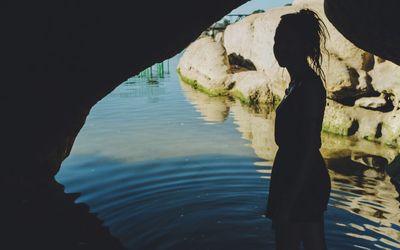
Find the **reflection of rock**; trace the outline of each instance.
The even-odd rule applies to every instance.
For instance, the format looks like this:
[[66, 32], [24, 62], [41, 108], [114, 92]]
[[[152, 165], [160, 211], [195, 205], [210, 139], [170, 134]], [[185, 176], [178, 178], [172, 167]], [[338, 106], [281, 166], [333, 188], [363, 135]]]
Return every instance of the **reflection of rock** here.
[[[392, 240], [386, 240], [385, 244], [396, 247], [395, 242], [400, 240], [398, 233], [390, 225], [400, 226], [398, 208], [400, 204], [396, 199], [398, 195], [396, 188], [392, 183], [394, 179], [383, 172], [383, 167], [394, 159], [397, 154], [397, 150], [382, 147], [375, 143], [364, 140], [358, 140], [353, 137], [345, 137], [326, 133], [322, 133], [322, 145], [321, 152], [327, 163], [332, 184], [331, 201], [332, 206], [357, 214], [372, 223], [342, 225], [347, 226], [365, 231], [370, 230], [377, 234], [384, 235]], [[267, 169], [257, 169], [259, 173], [266, 174], [261, 178], [269, 178], [271, 170], [269, 168], [278, 148], [274, 140], [274, 113], [256, 112], [250, 107], [244, 105], [240, 102], [222, 101], [228, 97], [212, 98], [196, 91], [184, 84], [182, 85], [188, 98], [201, 110], [220, 110], [223, 105], [233, 114], [235, 123], [243, 138], [249, 141], [251, 146], [259, 157], [267, 160]], [[208, 108], [204, 109], [204, 102]], [[393, 173], [400, 173], [393, 169]], [[211, 100], [220, 100], [212, 103]], [[261, 166], [259, 162], [255, 165]], [[206, 122], [210, 118], [205, 118]]]
[[363, 153], [357, 152], [352, 152], [351, 156], [351, 160], [354, 162], [357, 162], [362, 164], [362, 165], [374, 168], [382, 169], [383, 168], [388, 164], [388, 160], [382, 157], [373, 155], [368, 155]]
[[[370, 221], [370, 223], [356, 224], [352, 223], [348, 224], [342, 224], [342, 226], [348, 226], [360, 230], [360, 236], [378, 234], [378, 238], [372, 238], [370, 240], [379, 241], [383, 235], [386, 239], [379, 244], [385, 244], [397, 250], [399, 246], [400, 236], [395, 228], [400, 226], [399, 200], [397, 200], [398, 194], [395, 187], [391, 182], [391, 178], [383, 172], [372, 168], [362, 168], [348, 158], [329, 160], [327, 162], [331, 179], [332, 188], [330, 201], [332, 205], [350, 212]], [[351, 168], [355, 172], [347, 171]]]
[[386, 147], [383, 147], [378, 144], [369, 141], [363, 140], [358, 140], [354, 138], [350, 137], [345, 137], [334, 135], [327, 133], [321, 133], [322, 145], [321, 152], [325, 159], [331, 159], [347, 157], [351, 157], [351, 155], [375, 156], [384, 158], [388, 162], [392, 161], [397, 154], [397, 150]]
[[185, 96], [191, 104], [195, 105], [198, 112], [200, 112], [204, 120], [208, 122], [223, 122], [229, 114], [229, 107], [226, 103], [226, 98], [218, 97], [212, 98], [205, 94], [197, 91], [191, 87], [181, 82], [181, 86], [183, 90]]
[[197, 91], [190, 86], [181, 82], [181, 86], [184, 94], [189, 101], [191, 103], [196, 106], [197, 111], [200, 112], [205, 121], [210, 122], [223, 122], [229, 114], [229, 107], [226, 103], [226, 98], [222, 97], [218, 97], [212, 98], [205, 94]]
[[[353, 155], [354, 160], [361, 163], [366, 166], [377, 166], [382, 167], [384, 163], [392, 161], [397, 154], [397, 150], [386, 147], [383, 147], [378, 144], [364, 140], [358, 140], [355, 138], [338, 136], [327, 133], [321, 133], [322, 143], [321, 152], [324, 158], [328, 159], [335, 158], [351, 157]], [[249, 108], [237, 104], [231, 107], [232, 112], [239, 130], [244, 138], [251, 141], [251, 145], [259, 157], [268, 160], [273, 160], [277, 149], [274, 139], [274, 113], [266, 114], [257, 114], [249, 111]], [[366, 159], [360, 160], [360, 157], [369, 157], [370, 159]]]
[[400, 193], [400, 155], [397, 155], [395, 159], [389, 164], [385, 167], [387, 173], [388, 173], [391, 178], [391, 182], [395, 185], [397, 191]]
[[[277, 146], [274, 140], [274, 120], [269, 117], [265, 118], [266, 115], [251, 112], [249, 108], [244, 106], [239, 103], [236, 103], [231, 106], [231, 111], [234, 117], [235, 122], [237, 126], [238, 131], [242, 133], [242, 138], [249, 140], [251, 146], [259, 157], [268, 160], [273, 160], [275, 156], [277, 150]], [[271, 117], [275, 114], [270, 114]]]
[[[262, 110], [256, 112], [250, 107], [243, 105], [239, 102], [231, 102], [225, 97], [212, 98], [202, 93], [199, 93], [189, 86], [181, 84], [184, 89], [186, 97], [197, 107], [198, 111], [202, 113], [205, 121], [223, 121], [227, 116], [230, 110], [233, 115], [236, 124], [243, 137], [251, 142], [251, 146], [259, 157], [268, 160], [273, 160], [277, 149], [274, 138], [274, 119], [275, 113]], [[327, 159], [343, 158], [345, 157], [352, 158], [356, 161], [368, 167], [382, 167], [382, 163], [392, 161], [397, 154], [397, 150], [382, 146], [372, 142], [364, 140], [359, 140], [355, 137], [347, 137], [339, 136], [327, 133], [321, 133], [322, 143], [321, 154]]]

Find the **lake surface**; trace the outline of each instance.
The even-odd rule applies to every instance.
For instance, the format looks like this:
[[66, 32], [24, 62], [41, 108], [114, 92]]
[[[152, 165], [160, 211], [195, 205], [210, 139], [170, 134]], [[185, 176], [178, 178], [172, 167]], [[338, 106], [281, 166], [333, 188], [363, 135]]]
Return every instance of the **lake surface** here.
[[[75, 202], [89, 205], [91, 212], [96, 214], [119, 240], [130, 249], [274, 249], [274, 236], [269, 219], [263, 216], [266, 205], [271, 168], [276, 149], [273, 139], [273, 113], [263, 109], [249, 108], [230, 98], [220, 97], [211, 98], [180, 82], [175, 71], [180, 54], [164, 64], [164, 77], [155, 77], [150, 81], [145, 77], [133, 77], [118, 87], [93, 108], [76, 140], [70, 156], [64, 162], [55, 179], [64, 185], [67, 193], [77, 192], [82, 194]], [[395, 157], [397, 151], [367, 142], [323, 134], [323, 146], [321, 150], [327, 163], [332, 184], [332, 191], [325, 222], [327, 244], [329, 249], [400, 249], [400, 221], [398, 176], [388, 176], [384, 166]]]

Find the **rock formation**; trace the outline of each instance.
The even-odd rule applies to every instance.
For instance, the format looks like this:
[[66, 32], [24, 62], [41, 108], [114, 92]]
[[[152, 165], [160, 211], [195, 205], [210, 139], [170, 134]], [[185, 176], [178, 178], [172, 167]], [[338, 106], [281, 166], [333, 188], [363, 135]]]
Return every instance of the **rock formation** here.
[[[326, 17], [324, 11], [323, 0], [296, 0], [292, 5], [274, 9], [261, 13], [251, 15], [234, 24], [227, 26], [223, 34], [218, 36], [218, 40], [214, 40], [210, 37], [201, 37], [188, 47], [178, 66], [179, 71], [183, 79], [190, 82], [196, 82], [196, 87], [205, 92], [210, 92], [237, 97], [243, 102], [249, 104], [270, 104], [276, 105], [282, 97], [289, 80], [288, 73], [278, 65], [273, 54], [274, 33], [282, 15], [297, 11], [302, 8], [309, 8], [315, 10], [326, 24], [329, 34], [326, 44], [327, 53], [324, 53], [322, 66], [326, 75], [326, 86], [328, 99], [323, 127], [324, 131], [372, 141], [396, 147], [400, 146], [400, 123], [396, 122], [400, 116], [399, 104], [400, 90], [400, 66], [381, 58], [356, 46], [341, 34], [330, 22]], [[198, 52], [213, 59], [211, 63], [206, 66], [207, 62]], [[204, 81], [204, 75], [197, 74], [196, 71], [205, 72], [206, 68], [209, 73], [205, 73], [208, 79]], [[218, 47], [218, 58], [213, 55], [214, 47]], [[220, 84], [209, 85], [209, 82], [219, 82]], [[195, 68], [194, 64], [200, 65], [200, 61], [202, 66]], [[190, 56], [195, 52], [197, 57]], [[217, 65], [218, 69], [210, 70]], [[203, 44], [208, 44], [200, 49]], [[232, 56], [235, 60], [229, 60]], [[218, 70], [219, 75], [215, 74]]]

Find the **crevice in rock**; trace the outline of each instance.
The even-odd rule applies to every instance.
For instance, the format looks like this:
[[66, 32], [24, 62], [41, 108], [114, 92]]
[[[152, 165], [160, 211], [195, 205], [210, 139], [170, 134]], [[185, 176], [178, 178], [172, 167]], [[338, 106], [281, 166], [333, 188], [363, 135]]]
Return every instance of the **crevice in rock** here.
[[374, 92], [361, 94], [357, 96], [354, 96], [343, 98], [339, 100], [334, 100], [337, 102], [345, 106], [351, 106], [349, 107], [355, 106], [355, 103], [358, 99], [368, 97], [378, 97], [382, 95], [384, 95], [384, 99], [386, 100], [386, 104], [380, 107], [373, 108], [365, 107], [361, 107], [361, 108], [369, 110], [377, 111], [386, 113], [392, 111], [396, 108], [395, 107], [393, 103], [393, 94], [389, 93], [381, 93], [377, 91], [372, 91]]
[[348, 133], [348, 136], [354, 135], [358, 130], [359, 126], [359, 124], [357, 120], [354, 120], [351, 126], [349, 127], [348, 131], [347, 135]]
[[345, 106], [353, 106], [355, 105], [355, 101], [360, 98], [367, 97], [379, 97], [380, 95], [381, 94], [377, 91], [373, 91], [369, 93], [362, 93], [356, 96], [352, 96], [346, 97], [339, 99], [335, 99], [335, 101]]
[[375, 136], [375, 138], [380, 138], [382, 135], [382, 127], [383, 123], [381, 121], [377, 126]]
[[246, 59], [241, 55], [239, 55], [235, 53], [232, 53], [228, 55], [229, 66], [230, 64], [232, 73], [243, 71], [255, 71], [256, 69], [256, 68], [252, 61], [248, 59]]
[[226, 88], [228, 90], [230, 90], [235, 86], [236, 82], [234, 81], [233, 81], [229, 83]]

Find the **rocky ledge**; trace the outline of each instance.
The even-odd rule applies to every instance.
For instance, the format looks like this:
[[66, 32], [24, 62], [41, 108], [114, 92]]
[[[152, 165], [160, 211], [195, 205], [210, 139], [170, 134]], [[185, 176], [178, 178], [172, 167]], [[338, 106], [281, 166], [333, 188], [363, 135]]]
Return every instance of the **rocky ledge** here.
[[302, 8], [309, 8], [315, 10], [325, 22], [329, 32], [329, 38], [326, 45], [327, 51], [323, 58], [323, 68], [326, 75], [326, 86], [328, 99], [323, 126], [324, 131], [346, 136], [368, 140], [394, 147], [400, 147], [400, 112], [399, 108], [400, 86], [400, 66], [361, 49], [345, 38], [327, 19], [324, 12], [323, 0], [310, 0], [295, 1], [291, 6], [272, 9], [265, 12], [251, 15], [227, 27], [223, 33], [219, 33], [214, 37], [203, 35], [188, 46], [179, 63], [177, 70], [182, 80], [203, 92], [211, 96], [229, 95], [237, 98], [247, 105], [265, 105], [275, 107], [282, 98], [289, 79], [288, 73], [284, 69], [280, 68], [273, 55], [273, 41], [275, 30], [280, 20], [281, 15], [296, 11]]

